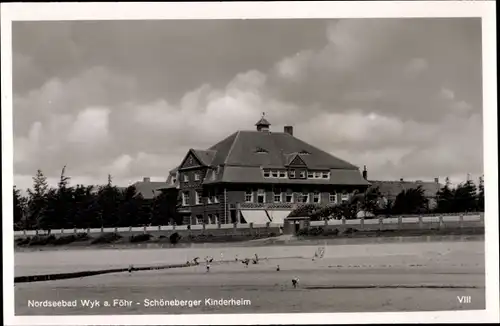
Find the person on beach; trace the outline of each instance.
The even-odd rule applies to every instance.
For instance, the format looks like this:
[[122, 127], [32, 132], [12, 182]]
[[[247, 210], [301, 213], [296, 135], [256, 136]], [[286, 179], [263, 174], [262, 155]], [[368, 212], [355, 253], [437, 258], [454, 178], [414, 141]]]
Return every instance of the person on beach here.
[[299, 279], [296, 277], [292, 279], [292, 284], [295, 289], [299, 284]]

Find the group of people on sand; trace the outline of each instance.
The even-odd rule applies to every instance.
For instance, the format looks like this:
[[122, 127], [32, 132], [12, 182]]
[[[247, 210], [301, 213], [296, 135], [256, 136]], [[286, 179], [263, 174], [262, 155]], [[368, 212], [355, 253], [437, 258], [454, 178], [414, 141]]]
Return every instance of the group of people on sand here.
[[[251, 261], [253, 265], [259, 263], [259, 257], [255, 253], [253, 258], [249, 258], [239, 259], [237, 254], [235, 260], [236, 262], [240, 261], [247, 269]], [[325, 253], [325, 247], [318, 247], [318, 249], [316, 250], [312, 259], [313, 261], [323, 258]], [[214, 260], [214, 257], [207, 256], [205, 258], [206, 272], [209, 272], [211, 264]], [[191, 261], [187, 261], [186, 266], [193, 266], [200, 265], [199, 261], [200, 257], [196, 257]], [[299, 284], [299, 278], [295, 276], [292, 280], [292, 284], [295, 289]], [[280, 271], [280, 265], [277, 264], [276, 271]], [[223, 260], [223, 255], [221, 252], [221, 259], [221, 263]]]

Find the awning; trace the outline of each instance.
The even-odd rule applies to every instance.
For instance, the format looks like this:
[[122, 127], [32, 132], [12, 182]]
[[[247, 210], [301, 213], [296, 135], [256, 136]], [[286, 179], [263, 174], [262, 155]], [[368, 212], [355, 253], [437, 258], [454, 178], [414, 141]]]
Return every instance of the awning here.
[[284, 224], [285, 219], [291, 212], [291, 210], [267, 210], [267, 212], [270, 218], [272, 223], [279, 224]]
[[270, 220], [265, 210], [251, 209], [253, 210], [240, 210], [241, 215], [244, 220], [249, 224], [252, 223], [257, 225], [258, 224], [262, 225], [263, 224], [267, 224], [265, 223], [270, 222]]

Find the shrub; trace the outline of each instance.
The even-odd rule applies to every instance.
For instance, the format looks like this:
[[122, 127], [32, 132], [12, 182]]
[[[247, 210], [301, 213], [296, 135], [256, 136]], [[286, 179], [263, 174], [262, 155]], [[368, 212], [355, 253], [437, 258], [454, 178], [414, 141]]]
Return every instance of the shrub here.
[[315, 221], [316, 220], [325, 220], [327, 219], [335, 213], [337, 209], [337, 205], [327, 205], [329, 206], [322, 207], [311, 213], [311, 220]]
[[77, 233], [75, 237], [75, 241], [85, 241], [89, 239], [90, 238], [87, 233], [81, 232], [83, 233]]
[[19, 238], [15, 240], [16, 245], [20, 246], [24, 246], [29, 244], [31, 240], [30, 236], [25, 238]]
[[51, 235], [47, 236], [35, 236], [29, 240], [29, 246], [41, 246], [45, 245], [52, 244], [56, 239], [54, 235]]
[[137, 234], [139, 235], [134, 235], [130, 236], [129, 240], [131, 243], [135, 243], [149, 241], [151, 238], [152, 237], [151, 234]]
[[181, 238], [180, 234], [176, 232], [171, 235], [170, 235], [169, 239], [171, 244], [175, 244], [174, 245], [178, 243]]
[[319, 208], [319, 205], [315, 204], [306, 204], [298, 207], [290, 212], [289, 217], [302, 217], [311, 216], [311, 214]]
[[122, 236], [116, 233], [105, 233], [101, 235], [93, 240], [92, 240], [91, 244], [99, 244], [112, 243], [122, 238]]
[[76, 240], [76, 236], [74, 235], [67, 235], [65, 236], [61, 236], [55, 239], [53, 243], [55, 245], [63, 245], [71, 243], [75, 241]]

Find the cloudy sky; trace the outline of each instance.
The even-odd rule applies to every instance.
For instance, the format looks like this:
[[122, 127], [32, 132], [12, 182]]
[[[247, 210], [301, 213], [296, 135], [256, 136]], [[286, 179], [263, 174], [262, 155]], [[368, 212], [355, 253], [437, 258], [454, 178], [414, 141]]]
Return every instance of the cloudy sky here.
[[113, 175], [116, 184], [126, 185], [150, 175], [153, 180], [165, 180], [169, 170], [179, 164], [189, 148], [206, 148], [237, 130], [253, 129], [263, 110], [272, 124], [272, 130], [282, 131], [283, 125], [293, 125], [296, 136], [358, 166], [367, 165], [370, 179], [432, 179], [437, 176], [463, 180], [469, 172], [474, 177], [483, 172], [481, 21], [475, 18], [448, 18], [441, 19], [254, 20], [20, 22], [13, 23], [14, 149], [15, 184], [24, 189], [31, 186], [34, 173], [40, 167], [54, 184], [64, 164], [74, 183], [105, 183], [108, 173]]

